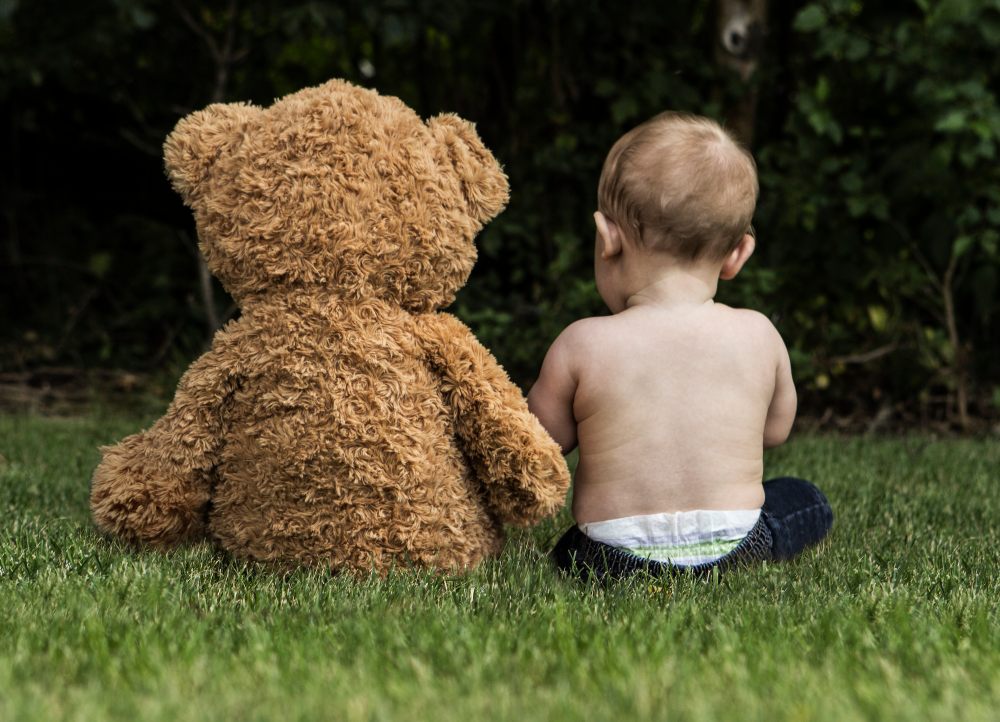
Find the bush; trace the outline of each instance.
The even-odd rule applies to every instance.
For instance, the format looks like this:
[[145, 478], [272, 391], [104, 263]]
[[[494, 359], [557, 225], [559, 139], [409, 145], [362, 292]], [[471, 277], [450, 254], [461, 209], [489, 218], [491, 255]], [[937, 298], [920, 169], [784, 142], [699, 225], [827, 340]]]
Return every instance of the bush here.
[[[58, 363], [135, 367], [183, 366], [205, 343], [205, 301], [199, 291], [190, 217], [160, 174], [159, 144], [179, 116], [218, 97], [262, 102], [335, 75], [399, 96], [425, 116], [450, 109], [473, 120], [510, 175], [513, 194], [509, 208], [480, 237], [480, 262], [455, 307], [523, 385], [530, 383], [552, 338], [574, 318], [603, 312], [592, 282], [592, 213], [600, 164], [611, 143], [626, 129], [667, 107], [720, 117], [748, 91], [759, 94], [755, 143], [763, 193], [757, 217], [758, 253], [739, 280], [722, 287], [721, 299], [761, 309], [775, 320], [790, 346], [805, 408], [858, 417], [943, 419], [969, 425], [972, 418], [997, 415], [1000, 362], [997, 357], [1000, 194], [997, 159], [1000, 2], [918, 2], [906, 5], [837, 0], [773, 8], [760, 69], [746, 86], [713, 60], [714, 18], [703, 3], [621, 3], [610, 23], [605, 3], [515, 0], [456, 4], [424, 0], [340, 3], [236, 1], [169, 4], [130, 0], [71, 5], [14, 0], [0, 5], [0, 96], [10, 159], [4, 163], [3, 199], [8, 231], [1, 296], [8, 315], [0, 345], [2, 368]], [[214, 303], [222, 312], [229, 302], [216, 287]]]

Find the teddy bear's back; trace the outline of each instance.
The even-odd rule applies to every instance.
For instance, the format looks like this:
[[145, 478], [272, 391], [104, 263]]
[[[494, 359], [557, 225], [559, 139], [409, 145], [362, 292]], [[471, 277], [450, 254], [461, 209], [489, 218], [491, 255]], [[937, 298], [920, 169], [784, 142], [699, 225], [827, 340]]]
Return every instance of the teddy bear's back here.
[[411, 563], [441, 567], [467, 567], [500, 548], [501, 526], [488, 514], [455, 438], [452, 422], [437, 383], [415, 340], [411, 315], [378, 301], [360, 304], [284, 299], [281, 306], [245, 314], [237, 347], [245, 370], [224, 412], [226, 431], [212, 495], [211, 532], [223, 547], [239, 556], [265, 561], [295, 562], [364, 571]]

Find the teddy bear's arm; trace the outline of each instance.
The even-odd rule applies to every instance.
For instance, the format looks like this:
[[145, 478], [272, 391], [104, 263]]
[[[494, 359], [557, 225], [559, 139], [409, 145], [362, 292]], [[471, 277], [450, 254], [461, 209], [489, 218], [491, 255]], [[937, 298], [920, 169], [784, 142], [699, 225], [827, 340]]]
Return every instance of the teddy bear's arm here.
[[205, 512], [210, 496], [210, 475], [221, 439], [221, 409], [224, 401], [236, 382], [225, 364], [229, 359], [219, 348], [220, 333], [212, 349], [192, 364], [179, 383], [176, 395], [165, 415], [147, 430], [128, 437], [115, 445], [103, 448], [103, 459], [92, 476], [91, 509], [96, 525], [102, 530], [129, 541], [163, 548], [199, 538], [205, 533]]
[[444, 395], [453, 413], [457, 433], [487, 496], [490, 506], [505, 523], [528, 525], [553, 514], [563, 505], [569, 484], [568, 470], [560, 449], [529, 410], [523, 396], [494, 358], [478, 341], [467, 326], [449, 314], [439, 313], [418, 317], [418, 328], [430, 362], [440, 378]]

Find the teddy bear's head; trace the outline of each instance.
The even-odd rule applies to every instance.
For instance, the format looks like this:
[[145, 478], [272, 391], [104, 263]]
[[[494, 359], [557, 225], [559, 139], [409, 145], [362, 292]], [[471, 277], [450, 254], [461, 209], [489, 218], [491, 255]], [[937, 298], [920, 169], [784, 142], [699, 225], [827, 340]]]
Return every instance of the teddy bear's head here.
[[166, 168], [175, 189], [194, 212], [201, 248], [210, 269], [237, 301], [291, 291], [334, 293], [348, 300], [380, 298], [419, 313], [447, 305], [467, 279], [476, 258], [474, 236], [504, 207], [509, 193], [506, 177], [469, 122], [447, 113], [424, 122], [400, 100], [336, 80], [289, 95], [265, 109], [245, 104], [215, 104], [181, 119], [164, 145]]

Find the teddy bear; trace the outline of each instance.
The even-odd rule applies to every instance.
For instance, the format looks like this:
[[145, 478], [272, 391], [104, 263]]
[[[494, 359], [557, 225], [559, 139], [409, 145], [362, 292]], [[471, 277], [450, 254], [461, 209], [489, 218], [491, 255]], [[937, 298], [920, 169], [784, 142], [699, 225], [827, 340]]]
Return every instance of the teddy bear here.
[[462, 321], [442, 311], [465, 283], [476, 259], [475, 236], [507, 204], [507, 178], [470, 123], [450, 113], [424, 121], [400, 100], [337, 79], [285, 96], [266, 108], [245, 104], [213, 104], [180, 120], [164, 144], [166, 175], [194, 216], [204, 261], [240, 307], [240, 315], [215, 334], [210, 349], [188, 368], [165, 415], [147, 429], [106, 448], [92, 479], [91, 508], [97, 528], [128, 542], [163, 549], [206, 538], [238, 558], [286, 567], [311, 566], [364, 574], [408, 566], [462, 572], [502, 549], [505, 524], [531, 526], [563, 505], [570, 478], [561, 451], [530, 412], [520, 391]]

